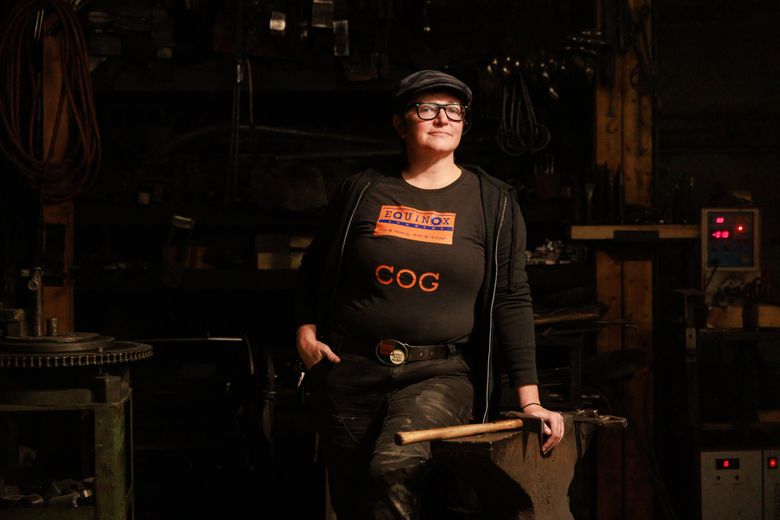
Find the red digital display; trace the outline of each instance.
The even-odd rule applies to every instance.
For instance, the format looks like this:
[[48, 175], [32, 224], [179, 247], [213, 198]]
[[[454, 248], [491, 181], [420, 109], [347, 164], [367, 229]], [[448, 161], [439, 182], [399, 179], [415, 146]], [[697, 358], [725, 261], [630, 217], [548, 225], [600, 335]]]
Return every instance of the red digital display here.
[[767, 464], [768, 468], [771, 469], [777, 469], [778, 465], [778, 457], [774, 456], [770, 456], [772, 457], [768, 457]]
[[728, 239], [730, 236], [730, 231], [726, 230], [716, 230], [711, 233], [711, 236], [716, 239]]
[[740, 465], [740, 459], [736, 458], [719, 458], [715, 460], [716, 470], [734, 470], [739, 469]]
[[715, 222], [718, 224], [723, 224], [725, 222], [725, 218], [723, 217], [716, 217]]

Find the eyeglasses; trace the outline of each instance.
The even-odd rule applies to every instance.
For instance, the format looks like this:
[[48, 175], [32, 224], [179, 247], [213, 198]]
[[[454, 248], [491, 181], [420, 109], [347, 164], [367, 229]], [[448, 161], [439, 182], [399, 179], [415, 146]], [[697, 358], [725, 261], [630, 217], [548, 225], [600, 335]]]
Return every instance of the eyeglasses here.
[[439, 113], [442, 109], [449, 120], [457, 122], [464, 121], [468, 116], [470, 110], [469, 106], [455, 103], [451, 104], [423, 103], [413, 103], [407, 106], [410, 108], [415, 107], [418, 117], [422, 120], [432, 120], [438, 117]]

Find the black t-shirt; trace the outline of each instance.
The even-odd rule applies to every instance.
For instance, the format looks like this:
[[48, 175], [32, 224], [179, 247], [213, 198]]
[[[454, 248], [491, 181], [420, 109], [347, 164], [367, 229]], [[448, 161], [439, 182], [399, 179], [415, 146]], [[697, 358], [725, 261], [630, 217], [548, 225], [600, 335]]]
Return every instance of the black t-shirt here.
[[398, 176], [384, 178], [367, 193], [357, 209], [348, 237], [331, 322], [336, 330], [348, 336], [370, 339], [396, 339], [413, 344], [436, 344], [458, 340], [470, 334], [474, 324], [476, 301], [484, 278], [485, 246], [485, 230], [478, 177], [464, 169], [459, 179], [444, 188], [431, 190], [415, 188]]

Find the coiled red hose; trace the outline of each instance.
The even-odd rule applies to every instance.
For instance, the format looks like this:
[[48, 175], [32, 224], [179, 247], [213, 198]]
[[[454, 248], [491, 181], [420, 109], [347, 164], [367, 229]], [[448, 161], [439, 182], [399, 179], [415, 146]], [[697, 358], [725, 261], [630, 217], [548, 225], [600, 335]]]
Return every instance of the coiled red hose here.
[[[0, 149], [18, 169], [29, 185], [40, 191], [43, 199], [48, 202], [58, 202], [71, 199], [85, 192], [94, 184], [99, 170], [101, 154], [101, 143], [94, 102], [87, 48], [77, 15], [70, 3], [64, 0], [21, 0], [11, 9], [0, 35], [0, 142]], [[51, 122], [51, 114], [45, 114], [42, 96], [42, 80], [46, 71], [43, 62], [43, 44], [47, 37], [52, 37], [59, 47], [62, 75], [50, 139], [44, 139], [44, 116]], [[65, 143], [57, 148], [59, 139], [66, 139]]]

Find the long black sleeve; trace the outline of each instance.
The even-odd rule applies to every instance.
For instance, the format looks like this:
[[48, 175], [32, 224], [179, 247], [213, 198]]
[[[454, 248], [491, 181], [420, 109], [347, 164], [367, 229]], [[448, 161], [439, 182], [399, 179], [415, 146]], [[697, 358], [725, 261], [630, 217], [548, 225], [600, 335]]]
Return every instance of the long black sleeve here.
[[507, 372], [513, 387], [538, 383], [535, 354], [536, 345], [531, 293], [525, 268], [526, 226], [518, 204], [513, 195], [508, 201], [505, 216], [498, 239], [497, 262], [498, 273], [494, 309], [495, 338], [498, 347], [502, 350]]

